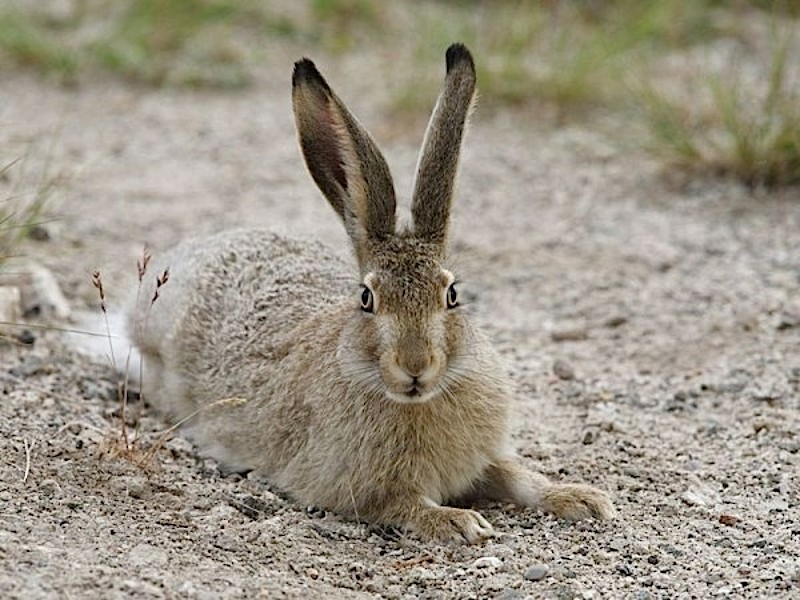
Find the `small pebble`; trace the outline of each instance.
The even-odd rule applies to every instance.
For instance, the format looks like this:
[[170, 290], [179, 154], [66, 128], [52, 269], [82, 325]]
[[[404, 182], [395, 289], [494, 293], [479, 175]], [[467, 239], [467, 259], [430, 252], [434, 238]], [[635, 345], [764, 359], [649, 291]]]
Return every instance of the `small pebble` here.
[[502, 564], [502, 560], [496, 557], [492, 556], [487, 556], [476, 559], [472, 564], [472, 568], [499, 568]]
[[242, 544], [241, 540], [238, 536], [226, 533], [222, 533], [217, 535], [212, 543], [213, 545], [222, 550], [228, 552], [237, 552], [241, 550]]
[[740, 520], [740, 518], [733, 515], [727, 514], [721, 514], [719, 517], [719, 523], [729, 526], [733, 526], [737, 524]]
[[70, 313], [70, 306], [62, 292], [52, 271], [37, 263], [27, 263], [20, 266], [17, 272], [17, 281], [21, 295], [21, 307], [24, 316], [42, 316], [50, 318], [67, 319]]
[[532, 566], [524, 573], [524, 578], [529, 581], [539, 581], [545, 578], [548, 574], [550, 569], [547, 564], [540, 563]]
[[779, 322], [776, 327], [780, 331], [800, 327], [800, 314], [796, 314], [784, 312]]
[[193, 598], [198, 596], [198, 587], [192, 580], [187, 580], [180, 584], [177, 590], [181, 596], [189, 598]]
[[31, 330], [27, 329], [23, 329], [18, 333], [17, 338], [18, 342], [24, 345], [33, 345], [36, 340], [36, 336]]
[[553, 330], [551, 333], [551, 339], [556, 342], [571, 341], [580, 341], [588, 339], [588, 333], [586, 329], [578, 327], [576, 328], [568, 328]]
[[510, 558], [514, 555], [514, 550], [508, 546], [504, 544], [490, 544], [487, 550], [492, 553], [492, 556], [496, 556], [502, 560]]
[[604, 323], [605, 326], [609, 328], [616, 328], [627, 323], [629, 319], [623, 315], [616, 315], [607, 319]]
[[615, 538], [608, 543], [608, 546], [613, 550], [619, 552], [625, 551], [629, 546], [629, 542], [627, 538]]
[[[18, 322], [22, 314], [21, 295], [20, 289], [17, 287], [6, 285], [0, 286], [0, 321], [7, 323], [14, 323]], [[2, 326], [3, 333], [11, 335], [15, 334], [15, 328], [10, 326]]]
[[685, 492], [681, 495], [681, 499], [688, 505], [701, 507], [714, 505], [720, 500], [719, 495], [707, 485], [699, 480], [696, 476], [692, 475], [689, 478], [689, 485]]
[[142, 498], [147, 494], [148, 488], [147, 482], [144, 477], [134, 476], [119, 476], [111, 481], [111, 487], [116, 493], [126, 495], [133, 498]]
[[553, 373], [559, 378], [563, 380], [573, 380], [575, 377], [575, 372], [573, 367], [569, 363], [562, 359], [557, 359], [553, 365]]
[[616, 568], [617, 573], [624, 576], [629, 576], [633, 575], [633, 570], [629, 564], [622, 563], [617, 565]]
[[128, 560], [130, 564], [135, 567], [154, 566], [161, 567], [167, 564], [168, 560], [168, 556], [166, 551], [153, 545], [145, 543], [140, 543], [133, 547], [128, 554]]
[[39, 490], [43, 495], [48, 496], [53, 496], [61, 492], [61, 488], [55, 480], [51, 479], [44, 479], [38, 486]]

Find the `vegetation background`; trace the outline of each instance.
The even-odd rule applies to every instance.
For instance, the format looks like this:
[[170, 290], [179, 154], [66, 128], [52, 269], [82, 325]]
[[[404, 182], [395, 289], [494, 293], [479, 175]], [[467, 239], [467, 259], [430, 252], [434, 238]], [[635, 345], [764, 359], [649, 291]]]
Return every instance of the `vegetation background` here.
[[334, 56], [370, 50], [376, 67], [394, 70], [387, 109], [399, 114], [416, 114], [427, 107], [419, 104], [439, 85], [433, 74], [421, 77], [405, 66], [433, 60], [450, 41], [460, 38], [484, 57], [479, 67], [484, 105], [533, 107], [542, 120], [588, 119], [612, 113], [631, 125], [620, 142], [631, 143], [632, 137], [671, 164], [705, 173], [734, 176], [753, 186], [796, 183], [800, 169], [796, 20], [800, 7], [798, 1], [716, 0], [639, 2], [635, 0], [510, 1], [453, 0], [383, 3], [372, 0], [313, 0], [296, 4], [251, 0], [5, 0], [0, 7], [0, 63], [6, 68], [32, 69], [57, 85], [78, 86], [88, 78], [117, 77], [138, 85], [236, 89], [251, 84], [260, 66], [278, 46], [296, 54], [313, 50]]

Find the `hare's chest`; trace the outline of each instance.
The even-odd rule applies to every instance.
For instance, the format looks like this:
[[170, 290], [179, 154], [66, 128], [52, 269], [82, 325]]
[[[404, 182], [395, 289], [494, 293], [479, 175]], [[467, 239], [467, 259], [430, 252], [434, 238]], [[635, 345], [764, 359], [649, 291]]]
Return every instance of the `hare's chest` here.
[[445, 415], [446, 418], [422, 420], [408, 426], [397, 441], [398, 454], [395, 458], [399, 467], [397, 476], [419, 489], [428, 497], [438, 502], [461, 495], [470, 489], [496, 455], [504, 440], [504, 431], [494, 419], [482, 419], [471, 422], [470, 413], [458, 415]]

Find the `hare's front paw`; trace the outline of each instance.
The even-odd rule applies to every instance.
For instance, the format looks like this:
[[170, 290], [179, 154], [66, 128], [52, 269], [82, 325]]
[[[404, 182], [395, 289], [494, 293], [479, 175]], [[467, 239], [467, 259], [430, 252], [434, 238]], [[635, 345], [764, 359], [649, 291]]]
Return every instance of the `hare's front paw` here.
[[425, 540], [464, 543], [475, 543], [495, 535], [493, 528], [489, 522], [479, 513], [473, 510], [447, 507], [430, 507], [417, 514], [409, 524], [411, 530]]
[[560, 518], [571, 520], [579, 520], [591, 517], [598, 519], [611, 519], [615, 513], [614, 508], [606, 493], [596, 488], [582, 484], [555, 484], [544, 490], [542, 501], [542, 508]]

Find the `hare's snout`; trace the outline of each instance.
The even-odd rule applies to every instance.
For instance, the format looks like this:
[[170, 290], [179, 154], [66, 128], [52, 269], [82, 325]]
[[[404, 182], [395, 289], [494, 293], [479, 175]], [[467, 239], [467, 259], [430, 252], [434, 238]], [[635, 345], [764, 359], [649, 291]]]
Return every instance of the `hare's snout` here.
[[429, 349], [425, 343], [419, 343], [410, 348], [404, 348], [402, 343], [398, 349], [387, 353], [381, 363], [382, 376], [387, 386], [387, 394], [392, 400], [403, 403], [419, 403], [426, 402], [433, 398], [439, 389], [439, 383], [447, 360], [441, 353]]

